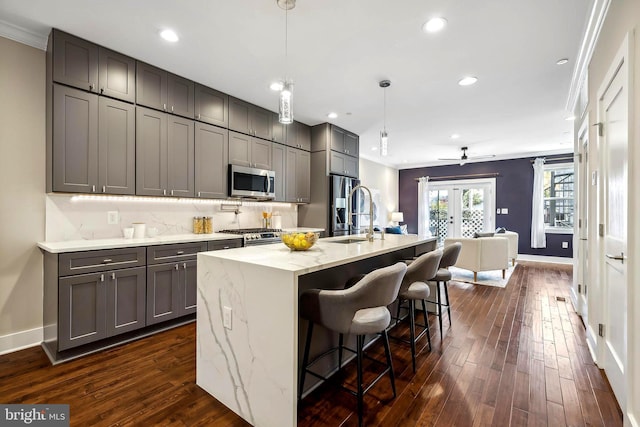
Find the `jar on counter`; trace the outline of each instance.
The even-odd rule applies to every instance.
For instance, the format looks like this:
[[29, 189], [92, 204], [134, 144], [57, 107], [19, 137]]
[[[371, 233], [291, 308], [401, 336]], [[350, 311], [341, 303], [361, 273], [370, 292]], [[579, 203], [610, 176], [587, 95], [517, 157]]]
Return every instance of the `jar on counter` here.
[[210, 217], [203, 217], [203, 233], [208, 234], [212, 234], [213, 232], [213, 222], [212, 217], [208, 216]]
[[204, 230], [204, 218], [202, 217], [194, 217], [193, 220], [193, 233], [196, 234], [202, 234]]

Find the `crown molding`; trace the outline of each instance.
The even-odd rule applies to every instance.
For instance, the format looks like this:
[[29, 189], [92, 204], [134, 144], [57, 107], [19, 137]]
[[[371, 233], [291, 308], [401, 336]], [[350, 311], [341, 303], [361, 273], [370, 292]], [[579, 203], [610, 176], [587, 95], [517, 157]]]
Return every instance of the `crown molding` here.
[[594, 0], [588, 23], [584, 33], [580, 48], [573, 72], [568, 96], [565, 108], [567, 112], [574, 113], [582, 87], [587, 78], [588, 66], [590, 62], [604, 22], [611, 0]]
[[29, 46], [42, 50], [46, 50], [48, 37], [13, 24], [3, 20], [0, 20], [0, 36], [4, 37]]

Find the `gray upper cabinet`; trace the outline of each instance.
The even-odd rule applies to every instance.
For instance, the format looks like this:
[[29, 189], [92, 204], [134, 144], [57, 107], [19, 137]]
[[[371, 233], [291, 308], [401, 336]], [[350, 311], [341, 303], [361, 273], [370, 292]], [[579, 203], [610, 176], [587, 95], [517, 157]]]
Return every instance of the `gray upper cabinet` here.
[[53, 30], [53, 80], [60, 83], [82, 89], [88, 91], [97, 91], [98, 83], [98, 46], [94, 44], [58, 30]]
[[194, 112], [195, 103], [194, 99], [195, 95], [195, 86], [193, 81], [168, 73], [168, 77], [167, 82], [168, 86], [167, 93], [167, 109], [170, 113], [193, 119], [195, 117]]
[[313, 136], [312, 140], [311, 151], [316, 151], [331, 150], [354, 157], [359, 157], [359, 139], [358, 135], [331, 124], [326, 123], [313, 127]]
[[195, 160], [194, 147], [194, 121], [178, 117], [169, 116], [168, 121], [168, 152], [167, 163], [168, 191], [170, 196], [187, 197], [194, 197], [194, 164]]
[[224, 127], [228, 127], [229, 119], [229, 96], [223, 93], [199, 84], [195, 84], [195, 116], [196, 120], [218, 126]]
[[135, 102], [135, 73], [136, 63], [134, 59], [102, 47], [99, 47], [99, 75], [98, 80], [99, 94], [123, 100], [131, 103]]
[[233, 97], [229, 97], [229, 129], [235, 131], [255, 136], [264, 139], [271, 140], [273, 135], [272, 122], [272, 112]]
[[355, 157], [359, 157], [359, 137], [351, 132], [345, 131], [344, 134], [344, 150], [345, 154]]
[[79, 90], [54, 84], [53, 91], [53, 145], [52, 149], [53, 191], [95, 193], [98, 187], [98, 96]]
[[293, 121], [295, 122], [291, 124], [286, 126], [286, 145], [292, 147], [310, 151], [311, 147], [311, 128], [303, 123]]
[[301, 149], [293, 148], [287, 148], [286, 167], [286, 202], [307, 203], [310, 201], [310, 153]]
[[129, 195], [135, 194], [135, 107], [131, 104], [107, 98], [99, 97], [99, 108], [98, 159], [98, 191], [103, 193]]
[[275, 173], [274, 188], [275, 196], [275, 201], [286, 201], [286, 197], [285, 188], [287, 179], [286, 172], [287, 174], [286, 163], [286, 156], [287, 146], [273, 142], [272, 147], [272, 169]]
[[136, 72], [136, 103], [159, 110], [167, 111], [167, 104], [168, 100], [167, 89], [168, 73], [165, 71], [147, 64], [138, 61]]
[[359, 173], [359, 162], [358, 158], [331, 150], [330, 153], [330, 173], [335, 174], [349, 176], [357, 178]]
[[196, 197], [207, 198], [227, 198], [227, 168], [229, 161], [229, 149], [228, 130], [214, 126], [201, 123], [195, 123], [195, 193]]
[[232, 164], [244, 166], [272, 170], [272, 142], [231, 131], [229, 133], [229, 163]]
[[272, 127], [272, 141], [282, 144], [286, 144], [287, 140], [287, 128], [290, 126], [280, 123], [278, 117], [279, 117], [278, 113], [272, 113], [272, 119], [271, 117]]

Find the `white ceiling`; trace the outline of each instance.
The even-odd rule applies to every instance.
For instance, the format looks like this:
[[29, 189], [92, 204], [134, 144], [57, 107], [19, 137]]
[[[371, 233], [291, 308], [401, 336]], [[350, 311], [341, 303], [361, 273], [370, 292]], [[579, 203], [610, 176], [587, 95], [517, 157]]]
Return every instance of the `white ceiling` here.
[[[288, 16], [288, 73], [294, 81], [294, 118], [310, 125], [329, 121], [360, 135], [360, 157], [401, 168], [450, 163], [436, 161], [441, 157], [459, 157], [461, 146], [469, 146], [468, 156], [498, 154], [500, 158], [572, 151], [572, 123], [564, 120], [569, 113], [565, 111], [571, 78], [593, 0], [406, 0], [398, 1], [366, 0], [299, 0]], [[277, 112], [277, 94], [268, 89], [271, 82], [285, 77], [284, 45], [285, 12], [272, 0], [0, 0], [0, 19], [44, 38], [53, 26]], [[384, 78], [393, 81], [387, 92], [386, 126], [389, 133], [389, 156], [382, 158], [375, 150], [383, 124], [383, 91], [377, 83]], [[438, 34], [425, 34], [420, 30], [423, 23], [434, 15], [448, 19], [448, 26]], [[180, 42], [171, 45], [158, 37], [159, 30], [172, 27], [180, 37]], [[477, 84], [467, 87], [457, 86], [457, 81], [468, 74], [480, 78]], [[563, 67], [555, 64], [560, 57], [570, 59]], [[325, 115], [332, 110], [340, 115], [331, 121]], [[456, 140], [449, 139], [454, 132], [462, 136]]]

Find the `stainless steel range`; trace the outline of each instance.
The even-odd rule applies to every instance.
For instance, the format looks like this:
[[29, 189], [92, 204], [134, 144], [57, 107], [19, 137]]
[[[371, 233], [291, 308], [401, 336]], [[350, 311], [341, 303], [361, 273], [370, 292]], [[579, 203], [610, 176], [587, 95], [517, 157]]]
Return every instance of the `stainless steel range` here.
[[256, 228], [246, 228], [248, 229], [243, 229], [221, 230], [220, 233], [238, 234], [243, 236], [244, 246], [249, 246], [265, 244], [276, 243], [281, 241], [280, 236], [282, 229]]

